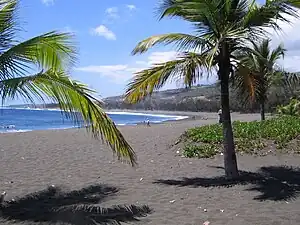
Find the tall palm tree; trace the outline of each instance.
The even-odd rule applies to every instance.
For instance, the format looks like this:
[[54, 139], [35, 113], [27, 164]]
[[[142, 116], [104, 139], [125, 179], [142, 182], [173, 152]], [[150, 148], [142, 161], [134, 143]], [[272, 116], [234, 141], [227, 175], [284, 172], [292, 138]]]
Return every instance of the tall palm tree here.
[[239, 62], [240, 62], [235, 74], [235, 82], [234, 84], [239, 96], [246, 102], [251, 98], [255, 102], [259, 103], [260, 107], [261, 120], [265, 120], [265, 104], [268, 98], [268, 94], [271, 87], [277, 85], [277, 86], [283, 84], [283, 79], [285, 75], [278, 69], [277, 61], [284, 56], [286, 50], [284, 49], [283, 45], [278, 45], [275, 49], [271, 50], [270, 45], [270, 39], [265, 39], [258, 43], [252, 42], [252, 49], [239, 53], [238, 56]]
[[76, 122], [84, 121], [88, 125], [87, 129], [92, 132], [94, 138], [103, 137], [120, 159], [126, 159], [134, 165], [136, 158], [133, 151], [113, 122], [105, 113], [99, 105], [100, 102], [94, 97], [95, 92], [83, 84], [70, 78], [68, 72], [71, 67], [76, 61], [76, 49], [73, 44], [72, 35], [55, 31], [37, 36], [23, 42], [20, 42], [17, 38], [17, 32], [21, 29], [18, 25], [16, 16], [18, 0], [0, 0], [0, 94], [3, 102], [9, 99], [13, 99], [21, 96], [30, 102], [39, 101], [45, 102], [50, 100], [59, 104], [59, 106], [65, 113], [65, 114]]
[[137, 102], [147, 95], [160, 88], [170, 79], [181, 78], [186, 86], [190, 86], [202, 77], [203, 71], [210, 70], [213, 66], [217, 69], [221, 87], [221, 101], [223, 121], [224, 149], [224, 155], [225, 173], [228, 178], [236, 178], [238, 174], [237, 162], [234, 144], [229, 103], [229, 79], [232, 72], [237, 61], [233, 54], [237, 51], [247, 49], [251, 40], [260, 39], [265, 35], [265, 28], [272, 28], [279, 30], [278, 21], [288, 22], [285, 16], [288, 15], [294, 17], [298, 16], [296, 11], [293, 7], [300, 6], [299, 1], [291, 0], [267, 0], [264, 5], [257, 4], [255, 0], [162, 0], [159, 9], [160, 19], [167, 17], [176, 17], [189, 22], [195, 27], [195, 34], [174, 33], [153, 36], [142, 41], [133, 49], [133, 54], [144, 53], [152, 47], [159, 44], [174, 44], [181, 53], [176, 59], [165, 63], [155, 65], [151, 68], [138, 72], [132, 81], [128, 84], [128, 88], [126, 92], [126, 99], [132, 103]]

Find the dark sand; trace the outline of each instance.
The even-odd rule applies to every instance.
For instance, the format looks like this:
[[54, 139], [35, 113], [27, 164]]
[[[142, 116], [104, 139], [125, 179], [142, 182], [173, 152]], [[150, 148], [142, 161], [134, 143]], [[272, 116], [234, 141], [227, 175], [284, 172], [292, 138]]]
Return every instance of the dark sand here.
[[[220, 184], [219, 180], [199, 179], [182, 181], [183, 177], [190, 178], [210, 178], [223, 175], [224, 170], [212, 167], [223, 166], [223, 156], [208, 160], [190, 159], [183, 158], [176, 152], [178, 147], [169, 147], [187, 128], [203, 124], [214, 123], [217, 119], [216, 114], [207, 114], [207, 120], [189, 120], [150, 126], [124, 127], [120, 128], [137, 153], [139, 166], [135, 169], [114, 160], [109, 148], [90, 138], [84, 130], [63, 130], [5, 134], [0, 134], [0, 173], [1, 191], [7, 191], [6, 200], [43, 189], [52, 184], [61, 185], [67, 189], [77, 189], [100, 183], [119, 187], [120, 190], [114, 199], [107, 198], [102, 206], [108, 207], [115, 204], [148, 204], [155, 212], [136, 224], [168, 225], [166, 224], [198, 225], [207, 220], [213, 225], [267, 225], [300, 224], [300, 199], [297, 195], [300, 191], [300, 172], [284, 171], [277, 168], [267, 168], [273, 179], [266, 176], [267, 181], [250, 182], [246, 179], [244, 183], [230, 187], [211, 187]], [[262, 166], [268, 167], [272, 166], [286, 165], [298, 167], [300, 163], [300, 157], [292, 155], [271, 155], [259, 158], [244, 155], [238, 157], [239, 169], [254, 172]], [[234, 119], [245, 120], [259, 119], [259, 115], [233, 114]], [[155, 181], [161, 179], [173, 179], [172, 185], [160, 184]], [[34, 224], [26, 220], [25, 224]], [[24, 223], [16, 221], [16, 225]], [[1, 224], [9, 224], [9, 222], [1, 222]]]

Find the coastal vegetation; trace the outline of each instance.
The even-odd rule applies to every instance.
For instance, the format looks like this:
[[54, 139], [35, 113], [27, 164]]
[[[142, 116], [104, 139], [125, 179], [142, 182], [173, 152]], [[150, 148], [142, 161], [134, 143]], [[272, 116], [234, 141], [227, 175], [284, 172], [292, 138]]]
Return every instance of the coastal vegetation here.
[[256, 1], [239, 0], [235, 1], [231, 0], [214, 0], [210, 1], [196, 0], [165, 0], [160, 3], [159, 12], [160, 19], [168, 17], [175, 18], [179, 18], [192, 24], [196, 31], [191, 34], [177, 33], [156, 35], [139, 42], [133, 51], [133, 54], [139, 54], [144, 53], [153, 47], [160, 44], [165, 45], [173, 44], [179, 52], [177, 59], [155, 65], [148, 69], [143, 70], [137, 73], [134, 78], [129, 84], [125, 95], [127, 102], [134, 103], [141, 101], [145, 97], [152, 94], [154, 90], [159, 90], [168, 80], [181, 80], [185, 86], [190, 87], [203, 77], [203, 72], [211, 73], [216, 71], [220, 85], [221, 93], [222, 123], [222, 136], [225, 174], [227, 178], [236, 178], [239, 176], [236, 156], [234, 139], [231, 121], [229, 95], [230, 97], [229, 89], [231, 80], [234, 76], [235, 68], [240, 66], [243, 62], [236, 57], [241, 52], [252, 52], [250, 45], [255, 41], [259, 41], [267, 37], [266, 27], [275, 30], [280, 30], [278, 22], [289, 22], [286, 16], [295, 17], [299, 17], [295, 8], [300, 6], [297, 2], [290, 0], [279, 0], [267, 1], [263, 4], [256, 3]]
[[95, 138], [103, 138], [119, 159], [129, 161], [133, 166], [136, 162], [136, 156], [133, 150], [124, 138], [111, 119], [105, 113], [101, 107], [101, 102], [95, 97], [95, 92], [83, 84], [78, 81], [71, 79], [68, 71], [74, 66], [77, 61], [77, 48], [74, 44], [74, 39], [71, 34], [57, 31], [52, 31], [32, 38], [22, 42], [15, 39], [18, 35], [20, 29], [17, 17], [18, 0], [6, 0], [0, 2], [0, 46], [1, 50], [0, 59], [0, 92], [2, 103], [4, 103], [8, 100], [21, 97], [21, 99], [31, 103], [38, 102], [53, 102], [58, 104], [59, 108], [65, 112], [65, 116], [72, 119], [75, 123], [79, 123], [83, 120], [87, 128]]
[[[262, 156], [269, 154], [280, 153], [293, 153], [300, 154], [300, 118], [298, 117], [287, 115], [282, 115], [263, 121], [255, 121], [247, 122], [235, 121], [232, 123], [233, 127], [233, 132], [235, 140], [235, 147], [237, 152], [241, 154], [250, 154]], [[209, 158], [219, 154], [223, 154], [222, 143], [222, 126], [218, 124], [210, 125], [193, 128], [186, 131], [181, 138], [181, 140], [184, 144], [182, 154], [187, 157]]]

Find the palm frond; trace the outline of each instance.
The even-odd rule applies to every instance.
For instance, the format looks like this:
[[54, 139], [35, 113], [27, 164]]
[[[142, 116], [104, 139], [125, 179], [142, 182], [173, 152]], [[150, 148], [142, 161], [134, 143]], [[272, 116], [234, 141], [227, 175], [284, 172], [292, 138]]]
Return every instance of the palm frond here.
[[260, 88], [259, 90], [260, 84], [265, 80], [260, 80], [258, 75], [254, 74], [249, 69], [249, 68], [239, 65], [238, 69], [235, 73], [235, 78], [233, 86], [237, 93], [237, 97], [238, 95], [241, 101], [242, 99], [242, 104], [248, 104], [250, 99], [250, 103], [254, 103], [255, 99], [256, 101], [261, 92]]
[[160, 89], [168, 80], [177, 79], [183, 79], [183, 81], [186, 86], [190, 86], [202, 77], [203, 70], [207, 70], [208, 66], [206, 59], [201, 55], [194, 53], [186, 53], [175, 60], [153, 66], [152, 68], [146, 69], [136, 73], [136, 75], [132, 81], [128, 84], [127, 89], [125, 95], [126, 100], [131, 103], [135, 103], [141, 100], [148, 95], [152, 94], [154, 90]]
[[283, 59], [287, 50], [284, 48], [283, 44], [281, 44], [277, 46], [272, 52], [270, 56], [270, 61], [275, 62], [281, 58], [282, 57]]
[[205, 48], [205, 46], [209, 45], [209, 42], [203, 38], [192, 35], [179, 33], [174, 33], [170, 34], [166, 34], [153, 36], [146, 39], [138, 43], [138, 44], [132, 52], [132, 54], [144, 53], [152, 47], [159, 44], [165, 44], [163, 45], [173, 44], [175, 45], [178, 51], [187, 50], [194, 51], [201, 50]]
[[136, 155], [130, 146], [126, 141], [111, 119], [104, 112], [99, 105], [100, 102], [93, 96], [94, 92], [79, 82], [72, 80], [62, 71], [49, 70], [32, 76], [13, 78], [0, 81], [0, 94], [3, 101], [20, 96], [33, 102], [35, 101], [34, 97], [42, 102], [47, 98], [54, 102], [58, 102], [60, 108], [67, 114], [64, 114], [79, 124], [83, 120], [88, 130], [91, 131], [95, 138], [101, 137], [102, 141], [105, 139], [119, 159], [127, 159], [133, 166], [136, 162]]
[[210, 33], [210, 32], [217, 36], [220, 36], [220, 31], [219, 27], [223, 20], [222, 19], [223, 14], [220, 14], [221, 10], [219, 9], [223, 8], [223, 2], [218, 0], [197, 0], [199, 1], [191, 0], [163, 0], [158, 9], [158, 12], [160, 19], [167, 17], [178, 17], [189, 22], [192, 22], [198, 28], [198, 32], [200, 35]]
[[265, 28], [271, 28], [277, 31], [281, 31], [281, 28], [278, 23], [280, 21], [287, 23], [292, 22], [288, 19], [289, 15], [291, 17], [298, 18], [299, 16], [295, 7], [299, 7], [299, 1], [291, 0], [267, 0], [264, 5], [260, 6], [256, 3], [252, 4], [249, 8], [246, 16], [244, 17], [243, 24], [244, 27], [249, 30], [250, 34], [255, 36], [266, 37], [267, 32]]
[[1, 0], [0, 3], [0, 53], [7, 50], [9, 48], [14, 44], [16, 32], [18, 29], [17, 30], [16, 10], [18, 5], [16, 0]]
[[0, 55], [0, 78], [3, 79], [24, 75], [24, 74], [28, 73], [32, 66], [37, 66], [41, 69], [48, 70], [48, 69], [57, 70], [66, 69], [72, 65], [76, 62], [76, 49], [73, 44], [72, 35], [65, 33], [54, 32], [50, 32], [45, 34], [35, 37], [23, 42], [13, 46], [9, 49]]
[[235, 88], [237, 91], [239, 96], [247, 102], [251, 98], [252, 102], [259, 102], [266, 101], [268, 92], [271, 86], [276, 85], [283, 85], [286, 87], [287, 83], [282, 74], [277, 70], [276, 66], [276, 61], [283, 55], [285, 50], [282, 45], [277, 46], [272, 52], [270, 46], [270, 39], [265, 39], [260, 42], [252, 42], [252, 48], [251, 48], [244, 52], [239, 52], [240, 59], [238, 64], [238, 68], [236, 72], [236, 81]]

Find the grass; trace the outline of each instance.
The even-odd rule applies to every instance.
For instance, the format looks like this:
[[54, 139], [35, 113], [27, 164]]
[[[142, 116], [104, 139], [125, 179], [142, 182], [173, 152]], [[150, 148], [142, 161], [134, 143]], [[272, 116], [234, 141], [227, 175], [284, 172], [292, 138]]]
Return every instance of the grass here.
[[[270, 151], [289, 152], [300, 153], [300, 149], [298, 137], [300, 136], [300, 117], [288, 116], [280, 116], [264, 121], [243, 122], [237, 121], [233, 122], [233, 127], [236, 149], [237, 152], [251, 154], [264, 155]], [[209, 158], [222, 153], [222, 143], [223, 139], [222, 130], [222, 126], [218, 124], [214, 124], [190, 129], [182, 136], [185, 144], [183, 151], [184, 156], [189, 157]]]

